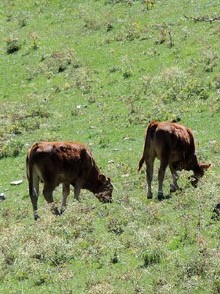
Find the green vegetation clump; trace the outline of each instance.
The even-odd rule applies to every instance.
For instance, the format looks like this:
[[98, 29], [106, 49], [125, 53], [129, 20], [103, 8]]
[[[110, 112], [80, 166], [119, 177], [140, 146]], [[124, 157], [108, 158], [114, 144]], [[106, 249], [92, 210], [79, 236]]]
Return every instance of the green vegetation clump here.
[[18, 39], [16, 38], [11, 37], [11, 39], [10, 37], [7, 41], [7, 46], [6, 50], [7, 54], [12, 54], [20, 50], [21, 46], [21, 44], [20, 44]]

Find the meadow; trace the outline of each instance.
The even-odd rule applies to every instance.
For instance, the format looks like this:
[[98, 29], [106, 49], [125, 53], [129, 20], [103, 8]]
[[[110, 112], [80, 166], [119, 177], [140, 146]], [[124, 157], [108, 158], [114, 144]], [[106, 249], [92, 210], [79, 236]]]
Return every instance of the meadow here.
[[[1, 70], [0, 95], [0, 193], [4, 194], [5, 200], [0, 202], [0, 293], [90, 293], [94, 294], [155, 293], [220, 293], [220, 229], [219, 216], [212, 211], [219, 201], [220, 143], [219, 135], [220, 117], [220, 9], [218, 0], [172, 0], [168, 1], [156, 0], [154, 5], [148, 7], [144, 0], [61, 0], [2, 0], [0, 4], [0, 66]], [[88, 191], [82, 191], [80, 202], [73, 200], [73, 193], [69, 196], [67, 209], [61, 217], [53, 216], [41, 195], [39, 201], [40, 221], [34, 221], [26, 177], [25, 160], [27, 150], [35, 141], [49, 141], [54, 140], [79, 141], [87, 144], [104, 174], [110, 177], [114, 185], [113, 200], [112, 204], [102, 204]], [[200, 161], [213, 163], [197, 188], [193, 188], [188, 181], [189, 172], [182, 172], [179, 182], [183, 190], [172, 194], [171, 198], [161, 201], [157, 201], [157, 165], [153, 183], [154, 199], [147, 199], [145, 174], [144, 170], [138, 174], [137, 169], [143, 150], [145, 129], [152, 118], [162, 121], [176, 119], [193, 130]], [[170, 172], [166, 171], [165, 190], [169, 194]], [[61, 197], [61, 188], [56, 188], [55, 197], [59, 203]], [[21, 185], [11, 185], [15, 180], [22, 180]]]

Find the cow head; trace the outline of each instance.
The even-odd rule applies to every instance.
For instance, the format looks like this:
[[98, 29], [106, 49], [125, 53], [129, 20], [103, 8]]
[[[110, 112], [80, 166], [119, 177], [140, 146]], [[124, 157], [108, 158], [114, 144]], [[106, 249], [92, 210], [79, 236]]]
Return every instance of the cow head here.
[[112, 202], [112, 195], [113, 187], [110, 181], [110, 179], [101, 174], [99, 174], [98, 176], [98, 180], [97, 193], [96, 191], [95, 195], [99, 200], [100, 201], [104, 203], [111, 202]]
[[197, 167], [194, 171], [194, 174], [193, 175], [189, 177], [191, 183], [193, 187], [197, 187], [198, 183], [200, 178], [203, 177], [203, 176], [205, 172], [211, 165], [212, 164], [200, 163], [199, 163]]

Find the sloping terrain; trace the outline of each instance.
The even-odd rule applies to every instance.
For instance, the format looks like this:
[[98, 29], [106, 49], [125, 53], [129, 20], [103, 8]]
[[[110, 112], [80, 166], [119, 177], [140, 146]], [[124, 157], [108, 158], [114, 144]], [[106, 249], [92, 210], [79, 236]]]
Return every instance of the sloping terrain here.
[[[179, 1], [175, 0], [163, 1], [155, 0], [153, 5], [147, 5], [148, 1], [130, 0], [70, 1], [64, 0], [10, 1], [2, 0], [0, 4], [0, 62], [1, 74], [0, 101], [0, 193], [4, 193], [6, 200], [0, 202], [0, 292], [5, 293], [186, 293], [220, 293], [219, 238], [220, 234], [219, 217], [212, 211], [219, 201], [220, 143], [219, 137], [220, 117], [220, 9], [218, 0]], [[86, 143], [93, 152], [94, 157], [104, 173], [110, 177], [115, 187], [112, 204], [102, 204], [88, 191], [82, 191], [80, 204], [69, 197], [67, 210], [60, 218], [51, 214], [43, 198], [39, 199], [39, 213], [41, 218], [37, 223], [33, 220], [31, 203], [29, 198], [25, 170], [25, 158], [27, 150], [33, 143], [41, 140], [74, 140]], [[146, 198], [146, 187], [145, 172], [137, 173], [138, 162], [142, 154], [145, 128], [151, 119], [166, 120], [176, 119], [194, 131], [200, 161], [211, 162], [212, 166], [196, 190], [188, 183], [188, 172], [181, 172], [180, 184], [183, 190], [173, 194], [171, 198], [160, 202], [156, 199], [157, 185], [157, 167], [155, 168], [154, 197], [151, 201]], [[170, 173], [166, 171], [165, 192], [169, 192]], [[60, 201], [61, 188], [55, 191], [55, 200]], [[23, 180], [22, 185], [10, 185], [13, 180]]]

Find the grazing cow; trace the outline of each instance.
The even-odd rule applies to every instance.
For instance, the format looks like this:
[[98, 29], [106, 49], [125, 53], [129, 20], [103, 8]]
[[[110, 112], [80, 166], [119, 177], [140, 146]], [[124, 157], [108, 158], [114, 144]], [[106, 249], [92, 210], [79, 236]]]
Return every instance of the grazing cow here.
[[65, 211], [67, 198], [70, 192], [70, 185], [74, 186], [74, 198], [79, 200], [80, 189], [86, 189], [94, 193], [97, 198], [102, 202], [111, 202], [113, 187], [109, 179], [102, 174], [101, 173], [94, 160], [91, 153], [84, 144], [73, 142], [39, 142], [41, 143], [36, 143], [29, 149], [26, 160], [26, 164], [27, 176], [29, 184], [29, 194], [32, 202], [35, 220], [39, 218], [37, 210], [37, 204], [39, 192], [39, 184], [40, 180], [44, 184], [43, 193], [44, 197], [50, 206], [52, 212], [57, 215], [60, 214], [53, 200], [53, 192], [55, 188], [62, 183], [63, 191], [63, 196], [61, 208], [61, 213]]
[[146, 163], [146, 172], [148, 189], [147, 194], [147, 198], [152, 198], [151, 184], [153, 175], [153, 167], [155, 158], [160, 159], [160, 165], [158, 175], [158, 179], [159, 183], [158, 188], [158, 199], [160, 200], [164, 199], [163, 190], [163, 183], [166, 167], [169, 165], [173, 180], [173, 184], [170, 185], [170, 192], [175, 192], [179, 187], [177, 183], [178, 177], [177, 170], [192, 170], [193, 174], [191, 177], [191, 184], [196, 187], [199, 179], [204, 175], [204, 171], [208, 169], [212, 164], [199, 163], [197, 158], [194, 139], [191, 130], [179, 124], [172, 122], [161, 122], [151, 121], [148, 126], [146, 133], [143, 155], [139, 163], [139, 172], [144, 162]]

